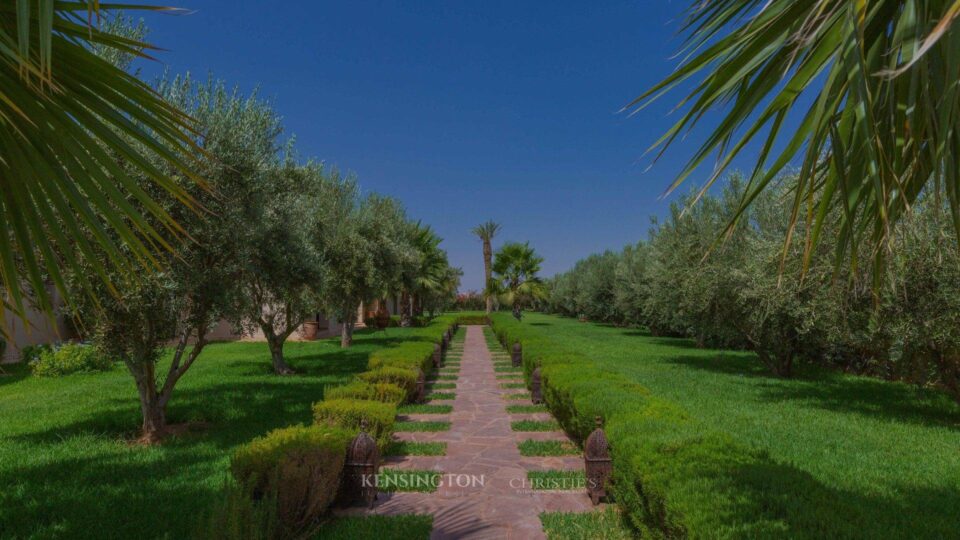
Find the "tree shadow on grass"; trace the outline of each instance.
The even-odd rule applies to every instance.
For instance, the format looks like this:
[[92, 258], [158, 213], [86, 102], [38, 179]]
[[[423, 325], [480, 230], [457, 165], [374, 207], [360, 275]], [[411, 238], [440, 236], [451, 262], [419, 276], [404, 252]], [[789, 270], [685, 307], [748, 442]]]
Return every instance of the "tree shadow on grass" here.
[[920, 425], [946, 427], [960, 430], [960, 408], [941, 392], [933, 390], [922, 390], [905, 384], [864, 377], [841, 374], [811, 366], [799, 366], [797, 375], [788, 379], [774, 376], [750, 353], [738, 354], [719, 354], [715, 357], [680, 356], [664, 358], [664, 362], [722, 375], [759, 380], [761, 389], [760, 398], [768, 402], [800, 401], [809, 406], [840, 413], [858, 414]]
[[883, 538], [907, 535], [917, 538], [946, 538], [956, 533], [956, 517], [960, 511], [960, 492], [943, 488], [922, 488], [914, 486], [900, 486], [892, 491], [899, 495], [893, 498], [826, 486], [808, 473], [789, 465], [777, 462], [765, 456], [755, 459], [743, 460], [738, 456], [731, 456], [728, 463], [719, 462], [724, 466], [702, 471], [701, 480], [716, 481], [715, 489], [708, 489], [704, 496], [723, 497], [727, 494], [736, 495], [726, 499], [718, 515], [725, 532], [716, 531], [720, 536], [788, 538]]
[[10, 363], [0, 365], [0, 387], [7, 385], [16, 383], [32, 375], [28, 366], [23, 363]]
[[22, 467], [8, 468], [0, 474], [0, 485], [18, 488], [0, 490], [0, 517], [4, 537], [77, 538], [189, 538], [194, 534], [203, 515], [211, 506], [228, 474], [226, 469], [211, 482], [209, 469], [221, 469], [218, 457], [205, 453], [185, 451], [182, 447], [173, 446], [151, 449], [117, 447], [110, 451], [82, 457], [59, 457]]

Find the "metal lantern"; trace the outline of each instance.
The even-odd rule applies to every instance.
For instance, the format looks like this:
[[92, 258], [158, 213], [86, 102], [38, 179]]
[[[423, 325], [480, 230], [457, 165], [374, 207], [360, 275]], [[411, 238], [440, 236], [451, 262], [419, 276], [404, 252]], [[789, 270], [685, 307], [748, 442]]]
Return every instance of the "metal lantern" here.
[[418, 368], [418, 375], [416, 383], [416, 403], [423, 403], [424, 401], [426, 380], [424, 371]]
[[542, 380], [540, 367], [538, 367], [531, 373], [531, 397], [533, 404], [539, 404], [543, 403], [541, 387]]
[[432, 358], [434, 367], [438, 368], [442, 366], [442, 353], [440, 344], [435, 344]]
[[585, 472], [587, 483], [587, 490], [593, 505], [599, 504], [601, 498], [606, 497], [606, 485], [612, 473], [612, 461], [609, 450], [609, 444], [602, 428], [602, 418], [598, 415], [595, 419], [596, 428], [588, 437], [584, 445]]
[[513, 367], [519, 367], [522, 362], [522, 348], [520, 343], [516, 342], [513, 346], [511, 358]]
[[341, 487], [342, 500], [347, 506], [360, 501], [368, 507], [372, 508], [377, 497], [376, 476], [378, 472], [380, 458], [376, 443], [373, 437], [367, 433], [367, 420], [363, 419], [360, 426], [360, 432], [352, 441], [347, 450], [345, 467]]

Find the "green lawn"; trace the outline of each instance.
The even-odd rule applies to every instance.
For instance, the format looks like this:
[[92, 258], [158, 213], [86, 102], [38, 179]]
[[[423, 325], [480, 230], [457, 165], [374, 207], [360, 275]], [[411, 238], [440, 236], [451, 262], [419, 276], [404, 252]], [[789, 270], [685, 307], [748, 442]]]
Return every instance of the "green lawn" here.
[[366, 368], [368, 354], [377, 349], [404, 340], [413, 329], [391, 329], [389, 336], [358, 331], [353, 348], [339, 349], [339, 338], [315, 342], [286, 344], [287, 360], [300, 374], [283, 378], [272, 374], [266, 343], [227, 343], [210, 345], [178, 385], [169, 408], [169, 422], [203, 422], [203, 429], [150, 448], [127, 444], [140, 426], [139, 407], [132, 378], [121, 365], [106, 373], [72, 375], [55, 379], [34, 378], [23, 367], [5, 368], [12, 376], [0, 376], [0, 533], [1, 537], [74, 538], [188, 537], [221, 488], [228, 473], [229, 456], [235, 447], [276, 427], [311, 422], [310, 404], [321, 399], [325, 385], [342, 383]]
[[812, 476], [813, 480], [856, 506], [878, 524], [910, 530], [918, 537], [939, 537], [947, 530], [960, 531], [960, 407], [938, 392], [918, 390], [908, 385], [804, 368], [795, 379], [787, 380], [769, 376], [750, 353], [697, 349], [689, 340], [652, 337], [643, 331], [591, 324], [531, 313], [523, 321], [583, 354], [649, 388], [656, 395], [673, 401], [710, 427], [731, 434], [740, 441], [766, 450], [773, 459]]

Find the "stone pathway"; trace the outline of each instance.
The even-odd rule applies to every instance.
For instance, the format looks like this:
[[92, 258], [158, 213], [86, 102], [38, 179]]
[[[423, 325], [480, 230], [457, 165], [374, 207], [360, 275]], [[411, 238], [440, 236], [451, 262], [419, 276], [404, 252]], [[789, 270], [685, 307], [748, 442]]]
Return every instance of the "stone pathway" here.
[[[546, 440], [568, 440], [563, 432], [513, 432], [510, 426], [511, 421], [526, 419], [547, 420], [548, 414], [507, 414], [506, 407], [511, 404], [529, 404], [530, 400], [506, 400], [503, 395], [526, 391], [522, 389], [502, 389], [499, 384], [512, 381], [496, 378], [492, 356], [486, 344], [482, 326], [466, 326], [466, 336], [454, 400], [439, 402], [453, 404], [450, 415], [430, 415], [430, 420], [448, 420], [452, 423], [449, 432], [397, 433], [398, 440], [447, 442], [446, 456], [389, 458], [383, 465], [399, 469], [432, 469], [444, 473], [442, 485], [435, 493], [381, 493], [374, 509], [349, 509], [346, 513], [391, 515], [417, 513], [434, 515], [432, 539], [488, 538], [531, 539], [544, 538], [539, 515], [543, 511], [585, 512], [594, 510], [584, 490], [556, 491], [535, 491], [527, 488], [527, 471], [549, 469], [583, 469], [583, 460], [578, 457], [521, 457], [517, 444], [525, 439]], [[416, 420], [427, 419], [418, 415]]]

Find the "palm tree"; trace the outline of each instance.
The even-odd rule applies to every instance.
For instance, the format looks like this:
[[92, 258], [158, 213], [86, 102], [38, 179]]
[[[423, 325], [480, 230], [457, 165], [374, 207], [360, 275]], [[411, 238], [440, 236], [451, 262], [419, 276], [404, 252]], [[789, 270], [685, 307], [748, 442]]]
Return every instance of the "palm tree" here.
[[485, 282], [485, 288], [484, 293], [486, 301], [486, 313], [491, 314], [493, 306], [493, 295], [490, 288], [491, 284], [492, 239], [500, 229], [501, 225], [491, 220], [487, 221], [472, 229], [472, 233], [478, 237], [481, 241], [483, 246], [483, 251]]
[[[47, 282], [51, 283], [69, 300], [63, 269], [80, 270], [82, 260], [93, 266], [91, 273], [74, 272], [84, 280], [105, 280], [113, 268], [135, 276], [137, 269], [154, 269], [161, 266], [155, 254], [186, 238], [186, 233], [135, 178], [145, 176], [163, 192], [195, 208], [195, 201], [168, 175], [159, 170], [153, 157], [188, 179], [198, 181], [191, 168], [195, 148], [193, 122], [134, 76], [95, 53], [109, 48], [124, 55], [141, 55], [150, 46], [135, 39], [101, 30], [93, 21], [105, 16], [98, 1], [22, 1], [0, 3], [0, 89], [0, 278], [4, 306], [23, 319], [28, 301], [52, 316], [53, 308]], [[166, 10], [170, 8], [131, 6], [124, 9]], [[0, 309], [0, 328], [5, 328], [4, 310]]]
[[669, 188], [674, 190], [715, 151], [719, 159], [701, 193], [707, 190], [751, 140], [762, 142], [750, 182], [734, 221], [798, 155], [803, 161], [792, 186], [793, 208], [790, 233], [801, 220], [807, 223], [807, 260], [833, 209], [843, 214], [838, 262], [864, 239], [875, 245], [874, 272], [878, 277], [894, 225], [924, 192], [935, 192], [950, 202], [956, 227], [960, 232], [960, 86], [956, 83], [960, 75], [960, 35], [954, 23], [960, 13], [960, 0], [881, 0], [872, 2], [843, 0], [695, 0], [681, 29], [688, 35], [682, 50], [683, 63], [674, 73], [626, 106], [635, 112], [697, 75], [703, 76], [681, 103], [686, 109], [677, 122], [651, 147], [661, 153], [712, 109], [724, 110], [724, 116]]
[[520, 313], [524, 305], [534, 300], [545, 298], [546, 291], [543, 282], [538, 275], [544, 258], [538, 256], [528, 243], [516, 243], [512, 242], [503, 245], [498, 251], [492, 269], [495, 277], [491, 281], [495, 290], [501, 297], [503, 302], [512, 306], [515, 316], [520, 317]]

